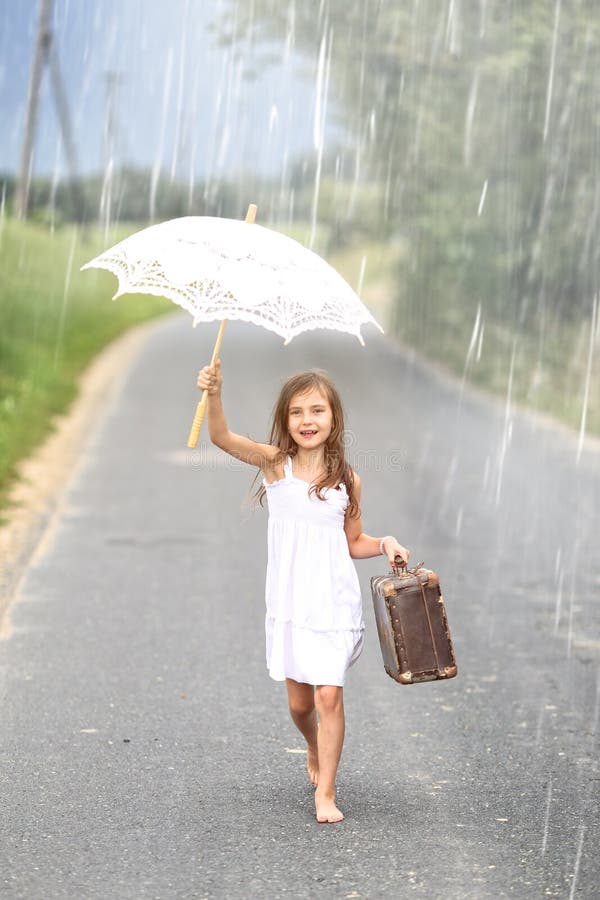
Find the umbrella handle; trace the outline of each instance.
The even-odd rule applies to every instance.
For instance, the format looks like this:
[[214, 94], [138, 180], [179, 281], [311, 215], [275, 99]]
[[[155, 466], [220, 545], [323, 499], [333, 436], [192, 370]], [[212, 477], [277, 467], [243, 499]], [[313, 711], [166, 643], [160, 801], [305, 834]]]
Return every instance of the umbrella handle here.
[[[188, 448], [195, 448], [197, 444], [202, 426], [207, 407], [208, 397], [208, 390], [204, 389], [201, 399], [197, 406], [193, 422], [190, 431], [187, 444]], [[223, 319], [220, 326], [214, 348], [210, 364], [212, 368], [218, 355], [227, 321], [227, 319]]]
[[[187, 444], [188, 448], [195, 448], [197, 444], [202, 426], [207, 407], [208, 390], [204, 390], [200, 401], [197, 406], [195, 415], [189, 435]], [[221, 323], [215, 344], [210, 365], [212, 367], [214, 364], [219, 352], [227, 320], [223, 319]], [[249, 224], [254, 224], [257, 208], [256, 204], [249, 204], [245, 220]]]

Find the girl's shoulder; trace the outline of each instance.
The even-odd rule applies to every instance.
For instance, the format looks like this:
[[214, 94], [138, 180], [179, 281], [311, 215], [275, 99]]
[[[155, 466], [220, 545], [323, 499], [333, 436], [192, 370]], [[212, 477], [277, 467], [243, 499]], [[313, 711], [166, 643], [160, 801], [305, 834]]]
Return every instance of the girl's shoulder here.
[[285, 479], [285, 467], [287, 460], [287, 454], [279, 448], [274, 448], [277, 452], [273, 454], [272, 458], [266, 460], [262, 467], [265, 480], [268, 484]]

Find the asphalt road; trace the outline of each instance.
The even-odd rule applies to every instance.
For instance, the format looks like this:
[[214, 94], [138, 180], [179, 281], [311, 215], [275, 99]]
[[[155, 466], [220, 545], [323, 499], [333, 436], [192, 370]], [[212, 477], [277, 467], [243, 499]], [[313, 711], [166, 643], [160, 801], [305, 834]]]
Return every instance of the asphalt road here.
[[386, 570], [382, 558], [358, 561], [368, 633], [366, 650], [346, 681], [347, 736], [338, 781], [338, 799], [347, 819], [338, 825], [317, 825], [299, 737], [288, 718], [284, 686], [270, 681], [265, 670], [263, 629], [267, 515], [244, 504], [254, 472], [204, 444], [195, 452], [185, 445], [196, 400], [195, 372], [209, 357], [217, 326], [192, 327], [183, 315], [170, 318], [148, 341], [90, 442], [72, 481], [60, 521], [22, 584], [21, 599], [11, 608], [12, 636], [0, 645], [1, 768], [0, 895], [11, 900], [182, 898], [480, 898], [597, 897], [600, 880], [599, 830], [600, 566], [600, 453], [587, 448], [576, 466], [576, 441], [566, 432], [537, 424], [501, 403], [490, 403], [422, 366], [413, 356], [366, 328], [366, 349], [349, 336], [321, 333], [300, 336], [286, 349], [277, 337], [252, 326], [230, 323], [223, 346], [224, 400], [231, 428], [263, 440], [279, 383], [293, 371], [318, 365], [332, 373], [346, 403], [348, 457], [363, 477], [363, 527], [374, 536], [392, 532], [441, 577], [460, 669], [453, 682], [400, 687], [383, 672], [370, 598], [369, 578]]

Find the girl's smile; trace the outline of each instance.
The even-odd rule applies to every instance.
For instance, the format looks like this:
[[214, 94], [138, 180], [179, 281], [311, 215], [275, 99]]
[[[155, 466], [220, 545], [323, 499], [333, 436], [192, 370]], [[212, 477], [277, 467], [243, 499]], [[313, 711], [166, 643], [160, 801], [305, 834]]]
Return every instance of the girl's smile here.
[[326, 440], [331, 432], [333, 417], [330, 405], [326, 398], [315, 388], [304, 394], [293, 396], [290, 402], [288, 417], [288, 427], [290, 435], [296, 443], [314, 445]]

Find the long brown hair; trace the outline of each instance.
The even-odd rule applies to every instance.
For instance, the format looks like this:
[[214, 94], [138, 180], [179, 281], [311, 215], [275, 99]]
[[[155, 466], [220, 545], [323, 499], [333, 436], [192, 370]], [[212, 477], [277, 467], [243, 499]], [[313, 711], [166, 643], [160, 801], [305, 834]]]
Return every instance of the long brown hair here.
[[[314, 493], [321, 500], [326, 500], [322, 492], [324, 488], [330, 487], [337, 488], [342, 481], [345, 485], [349, 500], [347, 510], [350, 516], [357, 517], [360, 511], [355, 495], [354, 478], [353, 470], [346, 461], [344, 445], [344, 415], [342, 403], [337, 389], [325, 371], [321, 370], [311, 370], [291, 376], [283, 385], [273, 411], [272, 424], [268, 443], [279, 448], [280, 454], [277, 458], [278, 463], [288, 456], [294, 457], [297, 453], [298, 447], [289, 434], [288, 421], [290, 403], [293, 397], [298, 394], [302, 395], [315, 388], [327, 399], [332, 411], [332, 427], [324, 448], [325, 475], [309, 488], [309, 493]], [[262, 506], [266, 490], [262, 483], [253, 496]]]

